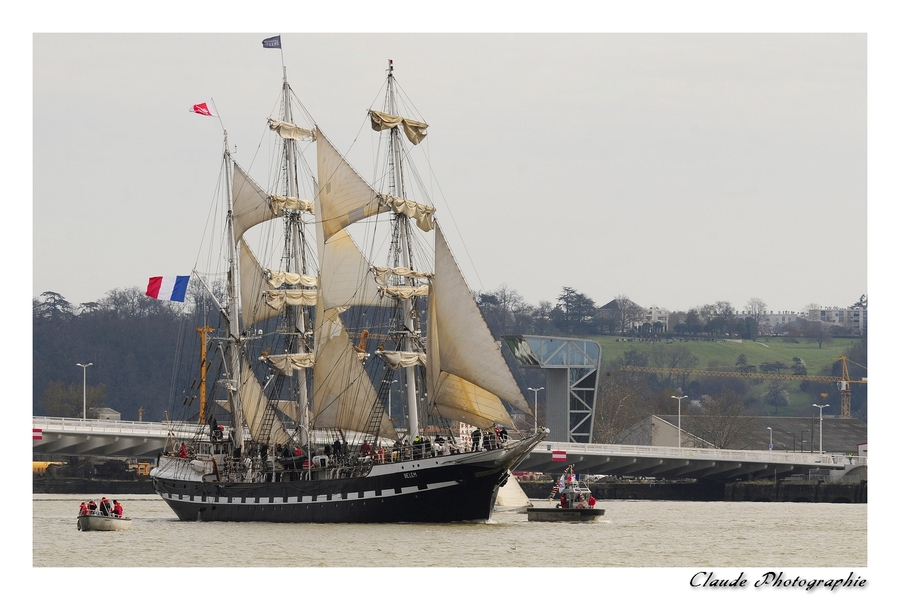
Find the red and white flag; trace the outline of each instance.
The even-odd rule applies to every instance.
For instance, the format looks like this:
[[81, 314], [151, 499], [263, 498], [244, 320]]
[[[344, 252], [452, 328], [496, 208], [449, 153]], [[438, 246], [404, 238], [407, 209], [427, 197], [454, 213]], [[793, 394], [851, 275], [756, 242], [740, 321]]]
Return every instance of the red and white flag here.
[[567, 459], [567, 455], [566, 450], [552, 450], [551, 454], [552, 462], [565, 462]]
[[202, 115], [207, 116], [218, 116], [208, 107], [207, 103], [203, 102], [205, 103], [196, 104], [191, 108], [191, 112]]
[[33, 440], [42, 440], [42, 429], [37, 428], [33, 428]]

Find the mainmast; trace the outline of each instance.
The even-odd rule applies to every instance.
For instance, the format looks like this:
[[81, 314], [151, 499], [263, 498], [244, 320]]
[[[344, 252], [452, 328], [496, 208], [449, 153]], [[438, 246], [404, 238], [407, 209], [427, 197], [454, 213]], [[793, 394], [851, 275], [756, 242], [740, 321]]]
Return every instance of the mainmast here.
[[[285, 270], [307, 275], [309, 268], [305, 250], [305, 225], [300, 211], [287, 211], [285, 222], [286, 231]], [[299, 188], [297, 176], [295, 140], [284, 138], [283, 167], [286, 179], [286, 196], [294, 198], [299, 197]], [[309, 432], [309, 401], [306, 369], [299, 369], [298, 377], [292, 380], [296, 387], [293, 391], [293, 395], [298, 405], [299, 429], [305, 432]], [[289, 339], [287, 351], [299, 353], [309, 352], [306, 336], [306, 312], [301, 306], [294, 310], [289, 307], [289, 315], [293, 312], [293, 330]], [[291, 90], [287, 76], [286, 66], [283, 66], [283, 121], [293, 124], [291, 105]], [[301, 439], [301, 444], [309, 441]]]
[[[394, 235], [392, 235], [392, 253], [401, 267], [413, 269], [410, 245], [409, 219], [404, 215], [396, 212], [393, 219], [394, 225]], [[389, 141], [390, 183], [392, 195], [401, 198], [406, 198], [403, 182], [403, 169], [399, 126], [389, 129], [390, 135]], [[416, 366], [412, 365], [404, 368], [406, 383], [408, 426], [407, 436], [411, 439], [419, 434], [418, 411], [418, 392], [415, 373]], [[411, 353], [414, 349], [413, 335], [419, 328], [413, 305], [413, 298], [404, 298], [399, 301], [403, 327], [401, 331], [402, 338], [402, 351]], [[386, 111], [390, 114], [399, 114], [396, 106], [393, 73], [393, 61], [389, 60], [387, 87], [387, 104]], [[405, 277], [407, 283], [413, 283], [411, 277]]]

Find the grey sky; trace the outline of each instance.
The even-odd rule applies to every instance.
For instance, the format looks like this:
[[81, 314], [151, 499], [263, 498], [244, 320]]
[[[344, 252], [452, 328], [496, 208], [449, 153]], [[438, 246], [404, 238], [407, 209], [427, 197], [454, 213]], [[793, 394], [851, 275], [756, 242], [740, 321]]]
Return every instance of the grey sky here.
[[[504, 284], [532, 303], [556, 298], [564, 285], [573, 287], [601, 304], [622, 293], [642, 305], [680, 310], [725, 299], [741, 310], [751, 297], [761, 297], [772, 310], [801, 310], [806, 304], [849, 305], [867, 291], [866, 216], [866, 36], [851, 34], [283, 34], [284, 59], [294, 91], [340, 150], [347, 150], [358, 135], [367, 108], [379, 104], [387, 59], [394, 60], [398, 82], [431, 127], [429, 137], [438, 211], [472, 288], [493, 290]], [[277, 105], [281, 76], [281, 54], [261, 47], [262, 34], [44, 34], [34, 36], [34, 186], [34, 196], [43, 218], [34, 222], [34, 296], [51, 289], [75, 304], [99, 299], [110, 289], [144, 285], [150, 276], [189, 273], [216, 180], [222, 137], [218, 121], [188, 113], [190, 105], [213, 98], [241, 162], [250, 160], [264, 132], [265, 119]]]

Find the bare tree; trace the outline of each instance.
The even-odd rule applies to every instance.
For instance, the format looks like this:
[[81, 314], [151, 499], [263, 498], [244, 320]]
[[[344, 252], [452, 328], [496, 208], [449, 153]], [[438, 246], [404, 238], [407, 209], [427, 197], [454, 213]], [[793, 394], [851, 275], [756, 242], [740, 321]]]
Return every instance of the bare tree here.
[[750, 299], [745, 307], [750, 316], [757, 324], [757, 331], [761, 332], [765, 329], [769, 329], [763, 326], [762, 321], [767, 309], [767, 304], [759, 298], [754, 297]]
[[624, 335], [635, 323], [639, 321], [643, 312], [642, 308], [634, 302], [626, 295], [619, 295], [615, 298], [617, 307], [615, 316], [618, 324], [619, 332]]
[[757, 419], [748, 415], [742, 397], [730, 390], [724, 390], [720, 393], [715, 395], [705, 395], [701, 397], [702, 418], [697, 420], [698, 424], [698, 436], [711, 443], [717, 448], [743, 449], [749, 445], [750, 432], [754, 429]]
[[600, 379], [595, 408], [593, 435], [593, 443], [620, 444], [631, 429], [650, 413], [647, 399], [651, 395], [645, 378], [621, 371], [608, 371]]

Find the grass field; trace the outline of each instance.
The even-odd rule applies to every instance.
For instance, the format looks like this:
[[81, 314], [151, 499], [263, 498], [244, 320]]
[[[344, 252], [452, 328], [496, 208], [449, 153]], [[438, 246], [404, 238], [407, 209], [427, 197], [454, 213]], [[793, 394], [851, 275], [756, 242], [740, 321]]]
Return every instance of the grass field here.
[[[819, 348], [818, 342], [812, 339], [779, 337], [759, 338], [756, 342], [748, 340], [736, 341], [663, 341], [653, 344], [635, 338], [631, 341], [613, 336], [599, 336], [592, 338], [602, 346], [601, 366], [610, 364], [630, 349], [650, 353], [656, 344], [662, 344], [669, 349], [674, 344], [685, 345], [699, 360], [695, 369], [707, 369], [717, 367], [733, 367], [741, 354], [745, 355], [749, 364], [758, 366], [763, 363], [779, 361], [790, 367], [794, 357], [802, 357], [810, 375], [831, 374], [831, 367], [835, 359], [843, 355], [855, 344], [860, 344], [859, 338], [836, 338], [826, 342]], [[789, 404], [778, 408], [778, 416], [809, 416], [812, 403], [820, 403], [822, 399], [818, 395], [802, 392], [799, 381], [783, 381], [789, 393]], [[753, 384], [751, 393], [758, 398], [762, 397], [771, 380], [750, 380]], [[839, 394], [836, 388], [827, 401], [831, 406], [825, 414], [840, 414]], [[774, 407], [766, 406], [767, 411], [774, 415]], [[781, 372], [790, 373], [789, 369]]]

